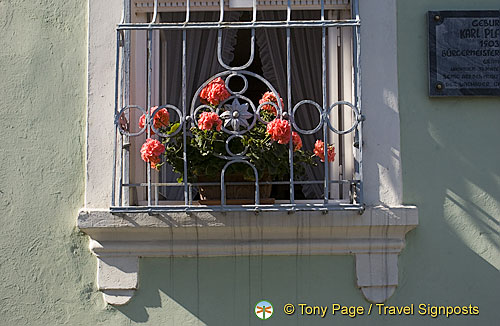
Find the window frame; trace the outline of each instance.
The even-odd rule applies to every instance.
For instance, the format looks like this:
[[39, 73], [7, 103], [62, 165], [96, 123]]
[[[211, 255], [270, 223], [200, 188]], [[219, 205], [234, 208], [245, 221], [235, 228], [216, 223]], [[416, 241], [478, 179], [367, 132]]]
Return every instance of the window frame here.
[[161, 214], [136, 213], [120, 214], [112, 213], [109, 208], [113, 176], [114, 121], [115, 75], [115, 59], [118, 42], [115, 30], [126, 0], [89, 0], [88, 17], [88, 61], [85, 202], [77, 218], [78, 227], [90, 236], [90, 249], [98, 259], [97, 284], [107, 303], [118, 305], [127, 303], [138, 288], [139, 257], [204, 256], [263, 255], [323, 255], [328, 254], [355, 255], [357, 285], [370, 302], [383, 302], [391, 296], [398, 283], [398, 256], [405, 244], [405, 234], [418, 225], [418, 208], [402, 203], [402, 177], [400, 153], [400, 130], [398, 106], [396, 0], [359, 0], [362, 21], [360, 62], [363, 72], [360, 83], [363, 89], [362, 100], [366, 122], [363, 129], [364, 136], [363, 167], [364, 202], [368, 206], [363, 214], [342, 211], [300, 212], [289, 214], [285, 212], [189, 213], [184, 212]]

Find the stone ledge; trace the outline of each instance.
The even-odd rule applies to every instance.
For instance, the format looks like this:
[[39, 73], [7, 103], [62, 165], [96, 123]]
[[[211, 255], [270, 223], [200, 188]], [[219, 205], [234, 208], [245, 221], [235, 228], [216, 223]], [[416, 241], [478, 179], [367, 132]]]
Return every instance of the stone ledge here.
[[78, 217], [78, 227], [91, 237], [90, 249], [98, 257], [98, 288], [103, 291], [106, 302], [117, 305], [128, 303], [137, 287], [138, 257], [242, 256], [253, 255], [338, 255], [352, 254], [356, 256], [357, 285], [370, 302], [383, 302], [391, 296], [398, 283], [397, 256], [405, 246], [405, 234], [418, 225], [418, 209], [414, 206], [404, 206], [390, 207], [376, 206], [367, 208], [364, 214], [348, 211], [331, 211], [327, 213], [302, 211], [291, 214], [284, 212], [261, 212], [257, 215], [249, 212], [219, 213], [200, 212], [196, 213], [163, 213], [156, 215], [141, 213], [112, 214], [106, 210], [81, 210]]

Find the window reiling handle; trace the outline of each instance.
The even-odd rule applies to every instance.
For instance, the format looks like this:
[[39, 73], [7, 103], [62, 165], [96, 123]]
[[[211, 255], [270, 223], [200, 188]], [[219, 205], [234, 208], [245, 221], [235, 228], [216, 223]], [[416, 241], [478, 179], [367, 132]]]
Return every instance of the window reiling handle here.
[[152, 20], [151, 19], [150, 25], [155, 24], [157, 19], [158, 13], [158, 0], [154, 0], [154, 8]]
[[221, 29], [218, 30], [218, 36], [217, 57], [220, 65], [224, 68], [228, 70], [234, 71], [235, 70], [243, 70], [249, 67], [252, 63], [254, 59], [255, 51], [255, 28], [252, 28], [251, 33], [251, 46], [250, 57], [247, 63], [241, 66], [237, 67], [232, 67], [228, 65], [223, 61], [222, 54], [222, 34], [223, 30]]
[[[247, 63], [239, 67], [232, 67], [228, 65], [223, 61], [222, 54], [222, 29], [218, 29], [218, 37], [217, 56], [219, 64], [224, 68], [231, 71], [238, 70], [243, 70], [249, 67], [252, 63], [254, 59], [255, 51], [255, 29], [251, 29], [251, 50], [250, 57]], [[253, 0], [252, 13], [252, 22], [256, 22], [257, 18], [257, 0]], [[220, 0], [220, 16], [219, 23], [223, 23], [224, 17], [224, 0]]]

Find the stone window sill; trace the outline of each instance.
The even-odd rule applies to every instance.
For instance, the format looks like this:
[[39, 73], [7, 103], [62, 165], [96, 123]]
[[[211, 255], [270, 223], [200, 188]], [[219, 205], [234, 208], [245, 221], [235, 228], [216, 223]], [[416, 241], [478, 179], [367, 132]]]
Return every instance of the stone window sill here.
[[81, 210], [78, 217], [78, 227], [90, 236], [90, 249], [98, 258], [97, 287], [103, 292], [105, 301], [110, 304], [121, 305], [129, 301], [138, 287], [139, 257], [197, 257], [264, 255], [355, 255], [357, 284], [368, 301], [377, 303], [385, 301], [393, 294], [398, 282], [398, 256], [405, 244], [405, 234], [418, 225], [418, 211], [416, 206], [374, 206], [367, 208], [363, 214], [350, 211], [335, 211], [323, 212], [303, 211], [290, 214], [282, 212], [262, 212], [258, 214], [246, 212], [233, 213], [163, 213], [152, 215], [145, 213], [111, 214], [108, 210]]

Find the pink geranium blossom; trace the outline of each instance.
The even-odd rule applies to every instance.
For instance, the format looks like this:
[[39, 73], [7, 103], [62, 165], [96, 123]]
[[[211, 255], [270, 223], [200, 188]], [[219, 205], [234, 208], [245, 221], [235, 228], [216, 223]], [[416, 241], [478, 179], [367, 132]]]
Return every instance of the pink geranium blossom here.
[[[167, 127], [170, 122], [169, 119], [169, 114], [167, 109], [165, 108], [161, 108], [155, 115], [153, 119], [153, 123], [154, 127], [158, 130], [161, 128], [163, 128]], [[140, 117], [139, 122], [139, 126], [142, 130], [143, 127], [144, 129], [146, 118], [144, 114]], [[150, 117], [152, 116], [154, 112], [158, 107], [159, 106], [155, 106], [150, 108]], [[151, 130], [151, 135], [155, 134], [153, 130]]]
[[204, 130], [210, 130], [215, 126], [217, 131], [221, 131], [222, 121], [216, 113], [210, 112], [202, 112], [198, 121], [198, 125], [199, 129]]
[[216, 106], [221, 102], [225, 100], [230, 97], [230, 94], [226, 87], [225, 82], [219, 77], [218, 77], [206, 85], [202, 90], [200, 94], [200, 97], [203, 102]]
[[[321, 162], [325, 162], [324, 149], [324, 142], [320, 140], [315, 141], [314, 154], [320, 158]], [[327, 153], [329, 162], [333, 162], [336, 154], [335, 149], [333, 145], [328, 145]]]
[[275, 119], [273, 120], [267, 124], [267, 131], [270, 135], [272, 140], [276, 141], [280, 144], [286, 144], [290, 141], [291, 127], [288, 121], [280, 119]]
[[[276, 104], [276, 106], [278, 106], [278, 102], [276, 97], [273, 92], [269, 91], [265, 93], [264, 93], [262, 97], [259, 101], [259, 105], [264, 103], [269, 102]], [[274, 114], [275, 115], [277, 114], [277, 110], [274, 106], [270, 104], [265, 104], [267, 105], [263, 105], [261, 109], [269, 112]], [[283, 108], [283, 100], [280, 96], [281, 105]]]
[[154, 139], [148, 138], [142, 146], [140, 151], [141, 157], [145, 162], [149, 162], [154, 169], [159, 170], [157, 165], [161, 162], [160, 155], [165, 152], [165, 146], [159, 141]]
[[302, 141], [300, 136], [296, 131], [292, 132], [292, 139], [294, 150], [295, 151], [300, 150], [302, 147]]

